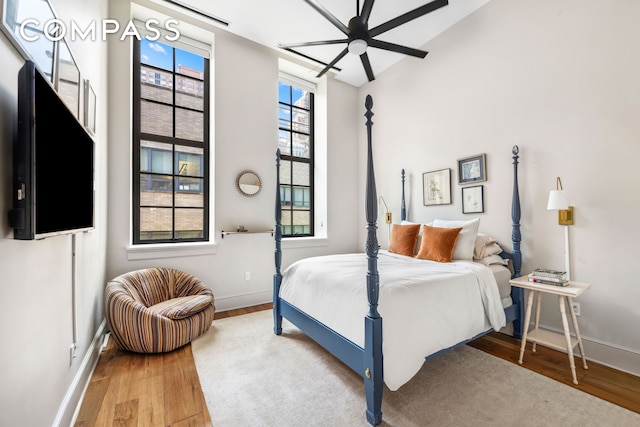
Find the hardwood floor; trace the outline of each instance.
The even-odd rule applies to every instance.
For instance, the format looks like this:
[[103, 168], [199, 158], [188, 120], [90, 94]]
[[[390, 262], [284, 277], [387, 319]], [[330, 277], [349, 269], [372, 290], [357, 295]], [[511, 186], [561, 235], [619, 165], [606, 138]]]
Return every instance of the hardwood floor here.
[[[145, 355], [122, 351], [111, 340], [102, 354], [93, 375], [78, 414], [75, 426], [153, 426], [192, 427], [211, 426], [211, 421], [200, 385], [190, 344], [169, 353]], [[530, 343], [524, 357], [524, 367], [635, 412], [640, 413], [640, 378], [593, 362], [588, 362], [589, 370], [584, 370], [580, 361], [576, 358], [577, 374], [580, 385], [573, 385], [566, 354], [539, 345], [536, 353], [532, 353]], [[516, 364], [521, 343], [504, 334], [492, 333], [469, 343], [473, 347]], [[217, 313], [215, 319], [240, 315], [272, 308], [270, 303], [257, 306]]]

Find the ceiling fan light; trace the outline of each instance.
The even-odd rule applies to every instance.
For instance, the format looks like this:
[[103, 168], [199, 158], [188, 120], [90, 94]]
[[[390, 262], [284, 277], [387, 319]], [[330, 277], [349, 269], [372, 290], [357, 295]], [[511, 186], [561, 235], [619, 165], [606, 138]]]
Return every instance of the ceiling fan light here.
[[351, 54], [357, 55], [359, 56], [365, 53], [367, 49], [368, 45], [366, 41], [361, 39], [355, 39], [351, 41], [350, 41], [348, 45], [348, 49]]

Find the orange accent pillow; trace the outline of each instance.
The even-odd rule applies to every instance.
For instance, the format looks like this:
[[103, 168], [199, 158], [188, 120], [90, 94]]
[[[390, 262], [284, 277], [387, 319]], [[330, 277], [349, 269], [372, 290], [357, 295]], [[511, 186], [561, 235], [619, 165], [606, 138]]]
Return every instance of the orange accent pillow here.
[[393, 224], [391, 234], [389, 245], [389, 252], [413, 257], [414, 256], [420, 228], [420, 224], [409, 224], [407, 225]]
[[416, 258], [441, 262], [451, 262], [456, 242], [462, 227], [458, 228], [441, 228], [424, 225], [420, 249]]

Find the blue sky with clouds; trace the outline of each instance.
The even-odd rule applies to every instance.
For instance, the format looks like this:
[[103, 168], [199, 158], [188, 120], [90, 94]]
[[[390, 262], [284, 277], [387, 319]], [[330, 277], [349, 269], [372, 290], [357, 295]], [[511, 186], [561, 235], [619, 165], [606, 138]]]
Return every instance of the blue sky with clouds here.
[[[143, 63], [171, 71], [173, 70], [173, 52], [174, 48], [168, 45], [156, 41], [152, 41], [145, 38], [141, 40], [141, 59]], [[190, 52], [175, 48], [176, 60], [176, 65], [182, 65], [200, 71], [204, 71], [204, 62], [203, 58]]]

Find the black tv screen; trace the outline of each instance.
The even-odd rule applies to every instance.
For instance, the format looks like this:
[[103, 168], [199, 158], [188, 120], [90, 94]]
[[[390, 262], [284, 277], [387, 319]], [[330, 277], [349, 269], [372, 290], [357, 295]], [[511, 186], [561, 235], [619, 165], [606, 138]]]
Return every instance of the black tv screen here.
[[13, 163], [13, 209], [10, 213], [10, 222], [14, 230], [14, 239], [39, 239], [59, 234], [90, 230], [94, 227], [94, 141], [32, 61], [27, 61], [19, 73], [18, 92], [18, 133], [14, 142]]

